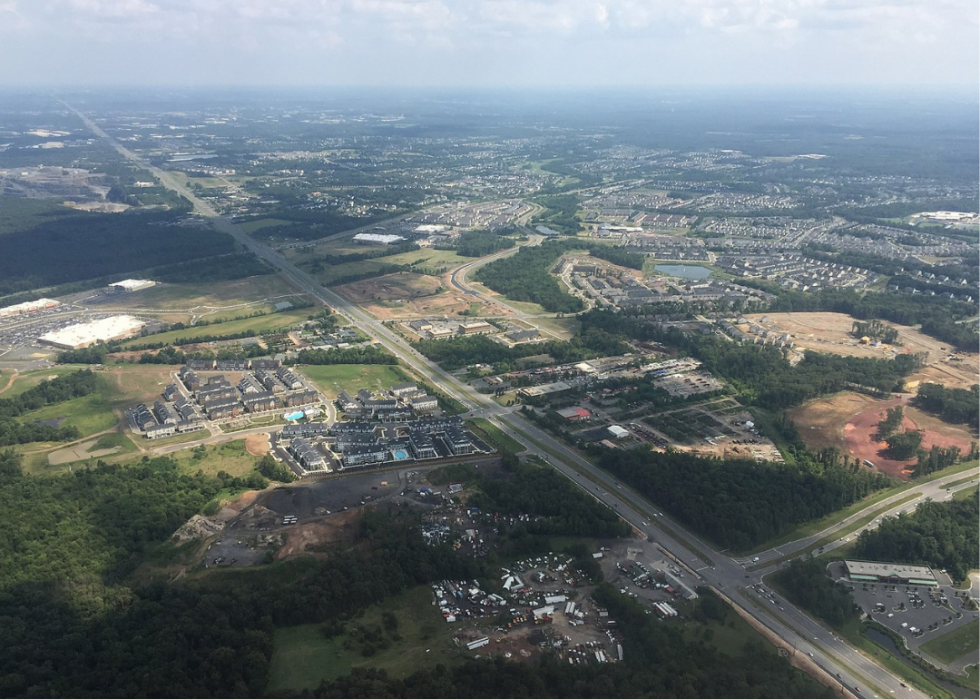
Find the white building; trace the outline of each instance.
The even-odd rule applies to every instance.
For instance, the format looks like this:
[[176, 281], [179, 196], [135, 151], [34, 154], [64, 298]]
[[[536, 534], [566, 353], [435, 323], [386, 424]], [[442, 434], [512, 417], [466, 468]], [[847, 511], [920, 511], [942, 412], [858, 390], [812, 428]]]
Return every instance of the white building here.
[[47, 333], [39, 338], [40, 342], [64, 349], [77, 349], [84, 348], [97, 343], [125, 339], [135, 336], [146, 325], [143, 321], [128, 315], [119, 315], [94, 321], [72, 325], [65, 328]]
[[156, 282], [150, 280], [126, 279], [108, 285], [110, 290], [118, 292], [130, 292], [152, 287]]
[[384, 234], [362, 233], [353, 236], [353, 241], [360, 244], [387, 245], [392, 245], [397, 243], [406, 241], [407, 239], [401, 236]]

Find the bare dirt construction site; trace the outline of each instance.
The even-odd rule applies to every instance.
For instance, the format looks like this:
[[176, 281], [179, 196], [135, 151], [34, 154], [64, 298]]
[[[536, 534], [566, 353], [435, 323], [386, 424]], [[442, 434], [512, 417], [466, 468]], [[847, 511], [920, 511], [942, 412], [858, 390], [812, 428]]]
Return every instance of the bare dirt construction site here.
[[[744, 317], [752, 324], [780, 333], [789, 333], [797, 351], [810, 350], [847, 356], [875, 358], [891, 358], [900, 353], [928, 353], [927, 366], [921, 371], [909, 377], [908, 381], [937, 382], [949, 387], [968, 388], [980, 381], [979, 354], [959, 353], [950, 360], [951, 350], [948, 345], [909, 327], [885, 322], [898, 331], [901, 345], [895, 346], [882, 344], [877, 347], [863, 343], [851, 333], [855, 319], [846, 314], [827, 312], [788, 313], [749, 314]], [[748, 333], [749, 326], [739, 326]]]
[[245, 440], [245, 448], [248, 453], [254, 456], [262, 456], [266, 454], [270, 451], [270, 446], [268, 434], [264, 433], [262, 434], [248, 435]]
[[508, 311], [495, 304], [485, 304], [475, 297], [457, 291], [442, 283], [435, 277], [409, 273], [398, 273], [338, 286], [334, 290], [362, 307], [377, 318], [382, 320], [437, 316], [455, 316], [467, 311], [480, 315], [506, 315]]
[[876, 440], [877, 424], [885, 415], [886, 409], [899, 405], [904, 406], [905, 418], [903, 425], [905, 430], [919, 429], [923, 435], [922, 447], [927, 450], [934, 444], [944, 447], [957, 446], [965, 454], [976, 437], [963, 426], [947, 424], [908, 405], [909, 395], [884, 401], [853, 393], [842, 393], [828, 398], [817, 400], [788, 412], [789, 417], [797, 424], [806, 443], [814, 448], [835, 447], [855, 458], [873, 463], [876, 469], [891, 476], [906, 479], [908, 475], [907, 471], [915, 461], [896, 461], [883, 455], [886, 444]]

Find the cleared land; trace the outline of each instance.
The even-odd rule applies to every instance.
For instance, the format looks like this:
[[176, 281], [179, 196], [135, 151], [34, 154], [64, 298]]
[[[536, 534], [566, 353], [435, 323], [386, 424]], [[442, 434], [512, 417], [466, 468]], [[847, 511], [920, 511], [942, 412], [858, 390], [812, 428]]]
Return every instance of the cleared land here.
[[[851, 333], [855, 319], [845, 314], [826, 312], [802, 312], [798, 313], [782, 313], [750, 314], [745, 316], [750, 322], [778, 332], [789, 333], [797, 351], [810, 350], [847, 356], [878, 358], [890, 358], [899, 353], [915, 353], [924, 352], [928, 354], [927, 365], [923, 371], [909, 377], [909, 381], [917, 380], [938, 382], [950, 387], [968, 388], [980, 381], [979, 354], [962, 354], [954, 361], [947, 361], [949, 346], [910, 327], [884, 322], [898, 331], [900, 346], [883, 345], [876, 347], [861, 344]], [[746, 324], [742, 329], [749, 330]]]
[[251, 330], [257, 333], [280, 330], [307, 319], [314, 310], [309, 308], [286, 311], [203, 326], [194, 326], [178, 330], [174, 330], [133, 339], [122, 344], [123, 350], [146, 343], [171, 343], [180, 339], [191, 340], [201, 337], [231, 335]]
[[813, 448], [835, 447], [857, 459], [871, 461], [879, 471], [901, 478], [908, 477], [906, 471], [916, 460], [899, 461], [887, 458], [883, 453], [887, 445], [876, 440], [877, 424], [884, 416], [887, 409], [899, 405], [904, 406], [905, 418], [903, 426], [906, 430], [917, 429], [923, 432], [923, 448], [928, 450], [934, 444], [945, 447], [957, 445], [964, 454], [969, 451], [971, 441], [977, 438], [963, 426], [947, 424], [908, 405], [909, 396], [882, 401], [854, 393], [844, 393], [814, 401], [787, 412], [789, 416], [800, 428], [801, 436]]
[[[336, 287], [335, 290], [380, 319], [410, 318], [438, 316], [457, 316], [462, 312], [471, 310], [471, 305], [479, 301], [476, 297], [462, 293], [434, 277], [410, 273], [399, 273], [356, 282]], [[503, 315], [507, 312], [500, 306], [477, 303], [476, 315]]]
[[209, 319], [232, 317], [257, 310], [271, 309], [274, 302], [305, 297], [278, 275], [270, 274], [243, 279], [210, 283], [184, 284], [158, 284], [153, 287], [135, 292], [124, 294], [99, 307], [167, 312], [165, 319], [186, 322], [193, 317]]
[[[459, 662], [460, 656], [451, 639], [458, 628], [445, 622], [431, 602], [432, 591], [427, 587], [420, 587], [367, 609], [360, 617], [346, 623], [343, 632], [333, 638], [327, 639], [321, 631], [321, 625], [313, 624], [278, 629], [275, 633], [275, 645], [270, 667], [270, 678], [267, 691], [313, 689], [324, 680], [329, 681], [348, 674], [355, 667], [383, 669], [392, 677], [401, 678], [425, 668]], [[368, 657], [362, 654], [365, 644], [358, 640], [358, 626], [373, 631], [379, 631], [390, 645], [386, 648], [376, 650]], [[383, 630], [382, 612], [392, 612], [398, 620], [397, 633]]]
[[980, 637], [980, 620], [975, 620], [971, 623], [967, 624], [923, 644], [920, 649], [927, 654], [947, 664], [951, 663], [971, 652], [976, 652], [978, 648], [978, 637]]
[[336, 398], [342, 389], [352, 393], [362, 389], [374, 390], [381, 389], [388, 389], [393, 385], [413, 380], [403, 370], [394, 365], [337, 365], [315, 366], [300, 366], [299, 371], [313, 382], [328, 398]]
[[216, 445], [206, 445], [203, 450], [191, 449], [184, 449], [172, 455], [177, 461], [179, 469], [186, 473], [195, 473], [201, 471], [210, 476], [216, 476], [221, 470], [233, 476], [241, 476], [253, 470], [259, 458], [246, 451], [246, 440], [241, 439]]

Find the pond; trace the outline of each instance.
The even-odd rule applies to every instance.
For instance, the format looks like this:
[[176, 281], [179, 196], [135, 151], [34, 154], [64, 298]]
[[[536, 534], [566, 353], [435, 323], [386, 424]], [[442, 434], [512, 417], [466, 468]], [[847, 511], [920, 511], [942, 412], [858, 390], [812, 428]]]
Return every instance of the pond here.
[[690, 279], [702, 279], [706, 278], [711, 274], [711, 270], [702, 266], [692, 265], [655, 265], [655, 270], [660, 273], [669, 276]]

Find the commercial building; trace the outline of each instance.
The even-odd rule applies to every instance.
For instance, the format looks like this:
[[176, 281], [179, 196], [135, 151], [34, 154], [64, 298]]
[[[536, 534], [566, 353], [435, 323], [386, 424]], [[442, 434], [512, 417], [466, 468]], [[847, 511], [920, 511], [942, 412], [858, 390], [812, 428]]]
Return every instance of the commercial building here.
[[63, 349], [77, 349], [89, 347], [93, 344], [125, 339], [135, 336], [146, 325], [143, 321], [128, 315], [119, 315], [97, 320], [73, 325], [42, 335], [38, 341]]
[[60, 304], [57, 300], [43, 298], [34, 301], [30, 301], [5, 307], [0, 309], [0, 317], [4, 317], [29, 313], [56, 307]]
[[364, 233], [353, 235], [353, 241], [358, 244], [381, 245], [391, 245], [406, 241], [407, 239], [401, 236], [395, 235]]
[[111, 291], [118, 292], [130, 292], [152, 287], [156, 282], [149, 280], [127, 279], [107, 285]]
[[467, 321], [459, 324], [459, 333], [465, 335], [491, 333], [497, 329], [492, 325], [485, 321]]
[[607, 428], [608, 433], [615, 439], [621, 439], [629, 436], [630, 435], [629, 431], [622, 427], [618, 425], [612, 425]]
[[591, 417], [591, 413], [587, 409], [580, 407], [569, 407], [557, 411], [558, 415], [567, 420], [574, 421], [586, 420]]
[[853, 582], [875, 582], [910, 585], [919, 585], [935, 587], [939, 584], [932, 570], [925, 566], [918, 566], [905, 564], [853, 561], [845, 561], [845, 566], [849, 579]]

